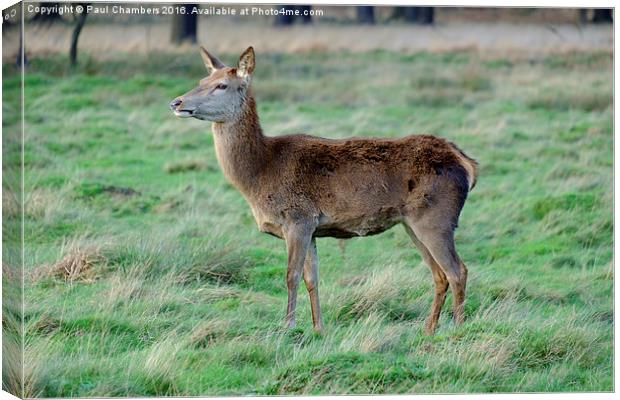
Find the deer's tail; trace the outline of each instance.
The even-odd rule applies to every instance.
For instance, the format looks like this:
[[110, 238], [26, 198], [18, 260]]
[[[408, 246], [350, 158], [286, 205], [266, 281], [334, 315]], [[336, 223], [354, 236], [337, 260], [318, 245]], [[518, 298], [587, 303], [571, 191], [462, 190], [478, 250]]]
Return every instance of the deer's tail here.
[[460, 164], [465, 170], [467, 172], [467, 176], [469, 187], [469, 192], [473, 189], [476, 184], [478, 175], [478, 165], [477, 161], [472, 158], [468, 156], [459, 148], [454, 144], [450, 143], [457, 158]]

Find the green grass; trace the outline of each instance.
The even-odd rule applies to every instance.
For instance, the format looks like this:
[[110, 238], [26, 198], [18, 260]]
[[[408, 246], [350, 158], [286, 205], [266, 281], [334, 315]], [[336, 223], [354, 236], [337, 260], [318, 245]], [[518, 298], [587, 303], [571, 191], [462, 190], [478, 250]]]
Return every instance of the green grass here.
[[[286, 254], [283, 242], [258, 232], [248, 206], [223, 177], [216, 162], [209, 123], [175, 119], [166, 106], [171, 99], [191, 89], [204, 73], [198, 54], [156, 55], [146, 58], [120, 56], [108, 63], [89, 59], [70, 72], [63, 57], [32, 58], [26, 74], [25, 215], [26, 255], [26, 395], [53, 397], [189, 395], [611, 391], [613, 366], [612, 163], [612, 55], [579, 53], [532, 60], [482, 60], [474, 53], [400, 55], [383, 51], [365, 54], [259, 54], [254, 84], [264, 129], [270, 135], [303, 131], [324, 137], [373, 136], [397, 137], [412, 133], [434, 133], [456, 142], [480, 163], [480, 178], [462, 213], [456, 244], [470, 271], [464, 326], [452, 326], [449, 295], [436, 336], [426, 337], [421, 331], [434, 294], [429, 272], [400, 226], [379, 236], [349, 240], [343, 254], [336, 239], [320, 239], [321, 297], [326, 325], [324, 336], [312, 334], [308, 298], [301, 287], [297, 330], [284, 331]], [[12, 66], [4, 65], [4, 130], [18, 130], [19, 77]], [[19, 144], [5, 137], [5, 172], [20, 167]], [[19, 209], [5, 200], [4, 222], [19, 221]]]

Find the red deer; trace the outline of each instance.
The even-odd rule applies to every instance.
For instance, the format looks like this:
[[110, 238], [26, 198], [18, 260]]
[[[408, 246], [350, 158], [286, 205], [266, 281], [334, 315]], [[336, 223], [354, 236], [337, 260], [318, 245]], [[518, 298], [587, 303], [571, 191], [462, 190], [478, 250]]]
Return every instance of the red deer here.
[[288, 254], [288, 266], [286, 278], [288, 289], [287, 325], [294, 328], [298, 284], [302, 275], [309, 293], [314, 329], [320, 332], [323, 328], [318, 289], [318, 261], [315, 239], [321, 237], [348, 238], [378, 234], [398, 224], [402, 224], [430, 268], [435, 285], [435, 296], [425, 328], [427, 334], [434, 333], [449, 285], [454, 296], [453, 317], [456, 324], [463, 323], [467, 269], [455, 250], [454, 233], [462, 207], [477, 178], [477, 163], [449, 141], [431, 135], [413, 135], [397, 139], [357, 138], [334, 140], [300, 134], [272, 137], [263, 135], [251, 86], [255, 62], [254, 48], [250, 47], [240, 57], [236, 67], [228, 67], [201, 47], [201, 54], [210, 75], [200, 81], [199, 86], [171, 102], [170, 106], [176, 116], [211, 121], [216, 155], [224, 175], [242, 194], [250, 205], [259, 230], [285, 240]]

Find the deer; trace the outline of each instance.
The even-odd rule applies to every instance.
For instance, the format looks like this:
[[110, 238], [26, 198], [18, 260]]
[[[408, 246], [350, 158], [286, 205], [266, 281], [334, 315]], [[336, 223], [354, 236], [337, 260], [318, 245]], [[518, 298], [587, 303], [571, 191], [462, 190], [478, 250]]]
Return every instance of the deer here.
[[285, 327], [294, 329], [298, 287], [302, 276], [309, 295], [314, 330], [322, 334], [324, 327], [319, 298], [319, 276], [316, 238], [328, 237], [346, 239], [379, 234], [399, 224], [403, 226], [431, 272], [435, 287], [434, 298], [423, 332], [434, 335], [449, 286], [453, 295], [453, 323], [458, 326], [464, 322], [464, 305], [468, 270], [456, 251], [454, 237], [460, 214], [469, 193], [475, 186], [478, 174], [478, 163], [448, 140], [432, 135], [411, 135], [398, 138], [364, 138], [330, 139], [303, 134], [268, 136], [263, 133], [259, 119], [252, 83], [256, 57], [252, 46], [242, 53], [234, 67], [228, 66], [200, 45], [200, 54], [209, 73], [195, 88], [173, 100], [169, 105], [176, 117], [191, 118], [211, 122], [216, 157], [224, 176], [242, 195], [249, 205], [258, 228], [262, 232], [284, 240], [288, 256], [286, 278], [288, 297]]

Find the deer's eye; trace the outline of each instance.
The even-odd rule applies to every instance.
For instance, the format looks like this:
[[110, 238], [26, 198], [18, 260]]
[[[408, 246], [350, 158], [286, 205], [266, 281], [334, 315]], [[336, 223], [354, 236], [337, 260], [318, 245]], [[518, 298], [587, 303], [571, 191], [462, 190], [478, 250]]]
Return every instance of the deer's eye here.
[[227, 89], [228, 85], [224, 84], [218, 84], [216, 87], [216, 89], [223, 90]]

